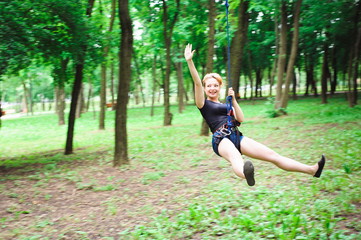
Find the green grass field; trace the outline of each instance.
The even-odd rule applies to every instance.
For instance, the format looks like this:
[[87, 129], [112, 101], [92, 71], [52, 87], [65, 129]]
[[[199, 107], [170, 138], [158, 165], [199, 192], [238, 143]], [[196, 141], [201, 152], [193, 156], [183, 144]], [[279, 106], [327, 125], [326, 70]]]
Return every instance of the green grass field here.
[[272, 107], [267, 101], [240, 101], [247, 120], [240, 128], [243, 134], [265, 144], [278, 152], [307, 164], [315, 164], [324, 152], [328, 160], [322, 176], [319, 180], [303, 174], [285, 172], [268, 163], [253, 159], [256, 170], [256, 187], [250, 187], [235, 177], [226, 161], [216, 156], [212, 151], [209, 137], [199, 137], [201, 117], [195, 106], [188, 106], [182, 114], [178, 113], [176, 107], [171, 108], [174, 115], [172, 126], [163, 127], [163, 108], [156, 107], [155, 116], [150, 117], [150, 108], [131, 108], [128, 113], [128, 128], [130, 165], [117, 168], [112, 167], [114, 140], [114, 112], [107, 111], [106, 130], [98, 131], [98, 119], [93, 117], [93, 113], [87, 113], [77, 120], [74, 145], [75, 154], [63, 156], [67, 126], [58, 126], [56, 115], [39, 115], [3, 120], [0, 134], [0, 239], [233, 239], [361, 239], [361, 107], [349, 108], [344, 98], [331, 98], [326, 105], [320, 105], [320, 99], [308, 98], [290, 102], [287, 116], [272, 119], [267, 116]]

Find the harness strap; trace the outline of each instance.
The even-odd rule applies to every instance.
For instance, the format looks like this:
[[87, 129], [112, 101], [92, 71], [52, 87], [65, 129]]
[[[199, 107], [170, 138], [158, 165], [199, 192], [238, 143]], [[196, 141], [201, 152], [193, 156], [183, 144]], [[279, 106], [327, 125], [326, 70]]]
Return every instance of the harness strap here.
[[232, 96], [227, 96], [226, 100], [227, 112], [227, 125], [229, 128], [234, 127], [234, 123], [232, 121], [232, 117], [230, 117], [234, 115], [232, 105]]

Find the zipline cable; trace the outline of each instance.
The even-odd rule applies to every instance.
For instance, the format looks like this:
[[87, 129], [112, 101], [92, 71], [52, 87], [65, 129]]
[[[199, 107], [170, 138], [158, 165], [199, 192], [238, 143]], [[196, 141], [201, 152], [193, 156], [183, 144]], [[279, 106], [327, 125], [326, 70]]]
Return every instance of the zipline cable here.
[[229, 25], [229, 21], [228, 17], [229, 13], [229, 5], [228, 0], [226, 0], [225, 7], [226, 5], [226, 24], [227, 42], [227, 67], [228, 69], [227, 73], [228, 87], [232, 87], [231, 74], [230, 54], [230, 40]]

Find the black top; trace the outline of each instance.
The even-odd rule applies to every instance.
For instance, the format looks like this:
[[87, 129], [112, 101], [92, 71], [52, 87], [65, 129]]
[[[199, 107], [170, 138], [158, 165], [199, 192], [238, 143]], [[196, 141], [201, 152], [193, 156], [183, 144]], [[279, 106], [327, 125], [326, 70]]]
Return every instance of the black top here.
[[199, 109], [203, 117], [206, 121], [212, 132], [213, 133], [219, 128], [226, 123], [227, 123], [227, 108], [226, 104], [221, 103], [217, 103], [206, 99], [205, 102], [204, 106], [200, 109]]

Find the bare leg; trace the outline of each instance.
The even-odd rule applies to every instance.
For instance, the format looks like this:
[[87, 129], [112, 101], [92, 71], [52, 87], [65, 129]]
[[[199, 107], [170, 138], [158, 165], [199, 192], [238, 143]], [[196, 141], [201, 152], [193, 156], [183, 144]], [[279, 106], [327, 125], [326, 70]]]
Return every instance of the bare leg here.
[[243, 172], [244, 161], [239, 151], [238, 150], [230, 140], [226, 138], [224, 138], [220, 143], [218, 147], [218, 151], [220, 155], [231, 163], [233, 170], [237, 176], [245, 180], [245, 176]]
[[312, 166], [303, 164], [295, 160], [282, 156], [266, 146], [262, 144], [257, 142], [254, 140], [247, 137], [243, 137], [241, 144], [241, 149], [242, 153], [249, 157], [270, 162], [274, 164], [280, 168], [287, 171], [298, 172], [314, 175], [318, 169], [318, 164]]

